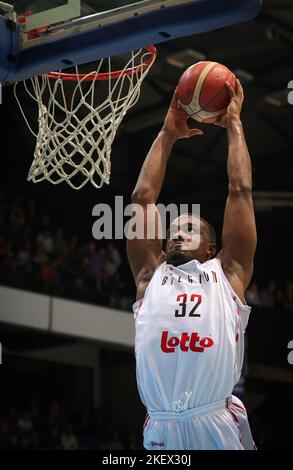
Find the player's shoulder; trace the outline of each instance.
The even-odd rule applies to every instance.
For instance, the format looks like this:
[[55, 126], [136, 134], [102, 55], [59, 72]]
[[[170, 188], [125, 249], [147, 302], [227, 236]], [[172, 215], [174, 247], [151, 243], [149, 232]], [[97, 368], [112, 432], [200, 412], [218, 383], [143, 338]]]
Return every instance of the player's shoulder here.
[[217, 257], [212, 258], [208, 260], [203, 263], [201, 263], [202, 268], [205, 269], [221, 269], [221, 259], [216, 256]]
[[236, 294], [236, 298], [237, 296], [240, 300], [241, 304], [246, 307], [247, 305], [245, 297], [245, 290], [243, 284], [234, 267], [232, 263], [228, 262], [222, 255], [222, 249], [216, 257], [222, 276], [228, 283], [232, 290], [233, 294], [237, 293]]

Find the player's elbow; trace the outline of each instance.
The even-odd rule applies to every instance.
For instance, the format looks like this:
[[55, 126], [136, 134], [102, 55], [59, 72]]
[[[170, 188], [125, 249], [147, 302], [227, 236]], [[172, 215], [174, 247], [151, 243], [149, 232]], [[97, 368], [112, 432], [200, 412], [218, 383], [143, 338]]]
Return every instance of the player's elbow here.
[[252, 191], [252, 189], [251, 184], [244, 182], [240, 182], [238, 183], [229, 183], [229, 196], [236, 197], [251, 197]]
[[131, 196], [132, 203], [137, 204], [145, 205], [154, 203], [154, 194], [152, 190], [148, 188], [138, 188], [140, 189], [135, 189]]

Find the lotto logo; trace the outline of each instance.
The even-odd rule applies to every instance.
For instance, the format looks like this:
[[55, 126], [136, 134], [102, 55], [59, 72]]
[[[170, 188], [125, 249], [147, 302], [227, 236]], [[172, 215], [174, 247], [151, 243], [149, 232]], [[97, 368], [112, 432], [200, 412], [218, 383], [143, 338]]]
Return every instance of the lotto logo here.
[[183, 332], [179, 338], [174, 336], [168, 338], [169, 332], [163, 330], [161, 340], [161, 348], [163, 352], [168, 353], [174, 353], [179, 344], [181, 351], [186, 352], [190, 350], [194, 352], [203, 352], [205, 348], [209, 348], [209, 347], [213, 346], [214, 342], [211, 338], [205, 337], [201, 339], [197, 332], [189, 334], [187, 332]]

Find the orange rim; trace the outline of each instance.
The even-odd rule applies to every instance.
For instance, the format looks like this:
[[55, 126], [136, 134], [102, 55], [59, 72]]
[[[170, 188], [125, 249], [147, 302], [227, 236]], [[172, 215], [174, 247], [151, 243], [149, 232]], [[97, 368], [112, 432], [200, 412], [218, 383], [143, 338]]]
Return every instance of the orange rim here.
[[144, 48], [151, 54], [151, 57], [147, 59], [144, 63], [132, 68], [105, 73], [95, 73], [95, 72], [88, 74], [80, 74], [57, 72], [52, 72], [48, 74], [48, 78], [55, 79], [61, 78], [63, 80], [73, 81], [78, 80], [90, 81], [97, 80], [107, 80], [110, 78], [116, 79], [124, 75], [132, 75], [143, 70], [147, 68], [153, 63], [157, 56], [157, 50], [155, 46], [151, 45]]

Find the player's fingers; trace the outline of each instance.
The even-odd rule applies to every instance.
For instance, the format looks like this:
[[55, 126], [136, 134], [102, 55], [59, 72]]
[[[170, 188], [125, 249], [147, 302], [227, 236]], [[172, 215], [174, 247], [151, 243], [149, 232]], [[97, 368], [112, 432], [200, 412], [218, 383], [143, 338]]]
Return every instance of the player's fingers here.
[[240, 79], [236, 79], [236, 96], [241, 105], [242, 105], [243, 101], [244, 101], [244, 94], [242, 86], [239, 80]]
[[240, 98], [243, 98], [244, 96], [243, 88], [239, 79], [236, 80], [237, 86], [237, 96], [238, 94]]
[[227, 81], [226, 80], [225, 84], [229, 92], [231, 98], [237, 97], [236, 96], [236, 94], [233, 88], [229, 82]]
[[182, 107], [180, 103], [177, 98], [177, 109], [180, 114], [182, 120], [187, 121], [189, 119], [189, 115], [186, 112]]
[[236, 96], [241, 105], [243, 105], [242, 104], [244, 100], [244, 94], [242, 86], [240, 81], [238, 80], [240, 79], [236, 79]]
[[173, 96], [171, 101], [171, 105], [170, 105], [171, 107], [179, 109], [178, 108], [178, 102], [177, 87], [176, 88], [173, 94]]

